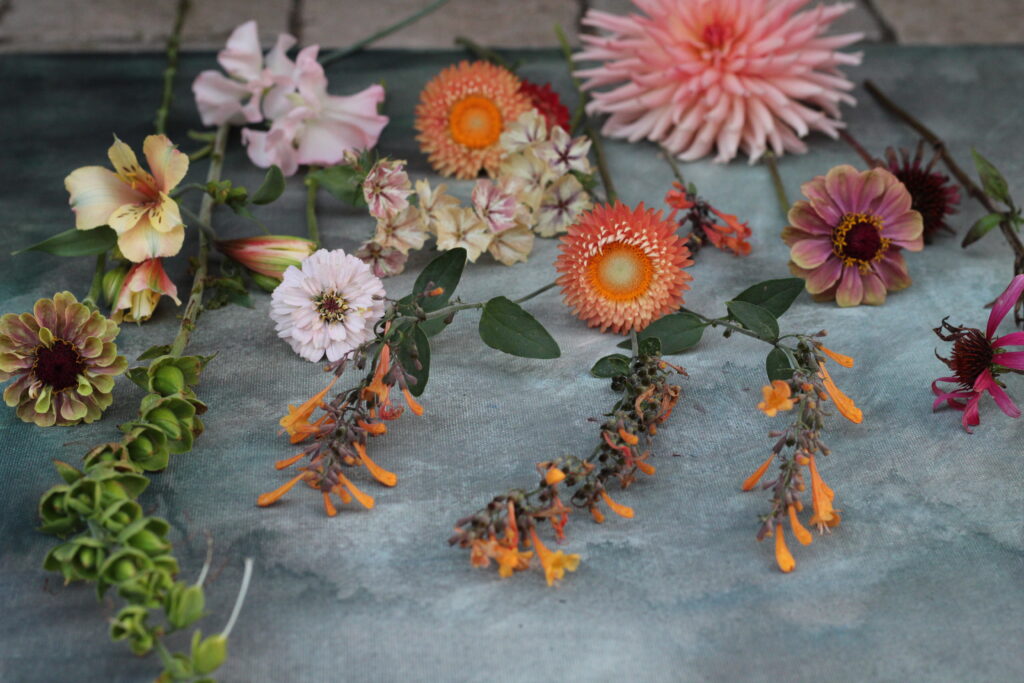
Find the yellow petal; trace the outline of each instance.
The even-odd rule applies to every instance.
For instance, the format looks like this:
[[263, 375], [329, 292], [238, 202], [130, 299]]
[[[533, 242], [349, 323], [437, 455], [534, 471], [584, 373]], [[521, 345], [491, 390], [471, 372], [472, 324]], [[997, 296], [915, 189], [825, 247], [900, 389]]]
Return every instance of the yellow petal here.
[[161, 202], [149, 209], [149, 216], [150, 222], [154, 229], [159, 232], [166, 233], [181, 225], [182, 221], [178, 203], [166, 194], [161, 192]]
[[144, 141], [143, 150], [151, 172], [157, 184], [157, 188], [163, 192], [168, 192], [178, 185], [185, 176], [189, 166], [189, 160], [187, 155], [177, 150], [171, 141], [164, 135], [150, 135]]
[[136, 227], [149, 210], [145, 205], [137, 203], [129, 203], [120, 207], [112, 214], [109, 217], [108, 223], [111, 228], [120, 235], [125, 233]]
[[151, 258], [175, 256], [180, 250], [184, 239], [184, 226], [179, 226], [166, 233], [162, 233], [153, 229], [149, 221], [148, 217], [144, 217], [135, 227], [119, 236], [118, 241], [118, 246], [125, 258], [137, 264]]
[[132, 175], [141, 174], [142, 170], [138, 163], [137, 157], [134, 152], [130, 147], [115, 136], [115, 140], [108, 152], [108, 156], [112, 164], [119, 175], [131, 177]]
[[110, 216], [122, 206], [143, 200], [142, 196], [108, 169], [96, 166], [78, 168], [65, 178], [65, 187], [70, 195], [70, 205], [76, 216], [76, 229], [87, 230], [108, 224]]

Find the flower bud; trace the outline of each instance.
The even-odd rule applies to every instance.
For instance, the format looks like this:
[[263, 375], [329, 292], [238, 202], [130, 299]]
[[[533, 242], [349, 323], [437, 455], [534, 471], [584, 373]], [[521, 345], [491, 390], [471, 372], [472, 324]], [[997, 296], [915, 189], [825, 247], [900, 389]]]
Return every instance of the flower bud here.
[[164, 432], [153, 426], [142, 423], [128, 423], [122, 426], [127, 432], [124, 442], [132, 462], [146, 471], [158, 471], [166, 468], [169, 458], [169, 451], [167, 447], [167, 438]]
[[153, 391], [165, 396], [181, 392], [185, 388], [186, 384], [184, 374], [180, 368], [173, 364], [165, 364], [156, 369], [152, 377], [150, 384]]
[[262, 274], [250, 271], [250, 276], [256, 285], [267, 292], [273, 292], [280, 283], [280, 279], [263, 275]]
[[82, 525], [82, 521], [76, 511], [68, 507], [66, 499], [70, 486], [60, 485], [52, 488], [43, 495], [40, 501], [38, 511], [39, 515], [42, 520], [41, 531], [54, 534], [60, 536], [64, 536], [78, 529]]
[[102, 289], [104, 301], [107, 305], [112, 307], [118, 299], [125, 279], [129, 269], [127, 265], [123, 265], [106, 272], [103, 277], [102, 282]]
[[177, 305], [182, 304], [177, 296], [177, 288], [170, 280], [163, 269], [162, 260], [158, 258], [153, 258], [140, 263], [134, 264], [125, 277], [118, 294], [113, 317], [116, 321], [143, 322], [151, 317], [161, 297], [166, 295], [173, 299]]
[[139, 656], [146, 653], [153, 647], [154, 641], [153, 636], [146, 623], [149, 612], [145, 607], [137, 605], [123, 607], [111, 624], [110, 631], [110, 637], [112, 641], [129, 640], [132, 651]]
[[[280, 282], [286, 269], [291, 266], [299, 266], [302, 261], [316, 250], [316, 244], [305, 238], [283, 235], [267, 235], [263, 236], [244, 238], [215, 242], [220, 251], [252, 272]], [[265, 289], [264, 284], [259, 285]]]
[[184, 628], [197, 620], [202, 616], [205, 606], [205, 599], [202, 587], [198, 585], [187, 586], [177, 582], [168, 594], [165, 606], [165, 611], [171, 624], [176, 628]]
[[192, 659], [196, 674], [208, 674], [221, 666], [227, 657], [227, 638], [221, 634], [216, 634], [200, 641], [194, 637], [192, 651]]

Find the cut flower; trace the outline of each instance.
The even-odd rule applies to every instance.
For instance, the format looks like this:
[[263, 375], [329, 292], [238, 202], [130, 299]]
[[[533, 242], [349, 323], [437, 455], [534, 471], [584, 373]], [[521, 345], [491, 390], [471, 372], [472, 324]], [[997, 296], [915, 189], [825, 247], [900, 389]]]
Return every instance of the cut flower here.
[[146, 321], [152, 316], [161, 297], [167, 295], [178, 305], [182, 304], [177, 295], [177, 288], [169, 278], [163, 268], [161, 259], [150, 259], [139, 264], [134, 264], [125, 277], [116, 301], [113, 319], [117, 321], [136, 322]]

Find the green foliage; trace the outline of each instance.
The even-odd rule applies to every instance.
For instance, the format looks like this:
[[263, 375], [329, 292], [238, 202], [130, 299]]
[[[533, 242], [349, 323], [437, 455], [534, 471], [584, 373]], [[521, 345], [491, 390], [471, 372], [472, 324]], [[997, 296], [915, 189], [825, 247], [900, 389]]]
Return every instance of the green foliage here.
[[430, 345], [428, 337], [419, 324], [415, 324], [403, 331], [396, 352], [400, 363], [407, 373], [414, 378], [415, 382], [409, 384], [410, 393], [418, 398], [424, 392], [429, 378], [430, 362]]
[[339, 165], [312, 171], [308, 174], [308, 178], [316, 183], [334, 197], [354, 207], [361, 207], [366, 205], [365, 199], [363, 195], [362, 186], [366, 176], [366, 171], [351, 166]]
[[[641, 342], [647, 339], [655, 338], [659, 340], [662, 353], [666, 355], [677, 354], [692, 348], [700, 342], [706, 325], [700, 318], [690, 313], [683, 312], [667, 315], [652, 323], [638, 334], [638, 338]], [[619, 348], [629, 349], [632, 344], [627, 340], [618, 344]]]
[[784, 278], [764, 281], [751, 286], [735, 297], [733, 301], [740, 301], [757, 305], [767, 310], [776, 318], [781, 317], [790, 307], [795, 300], [804, 289], [805, 283], [801, 278]]
[[479, 334], [484, 343], [491, 347], [512, 355], [529, 358], [550, 359], [560, 357], [560, 350], [557, 343], [542, 325], [536, 319], [517, 304], [502, 296], [489, 300], [485, 305], [479, 323]]
[[285, 178], [280, 168], [276, 165], [272, 165], [266, 172], [263, 182], [250, 199], [251, 203], [258, 205], [265, 205], [276, 201], [283, 193], [285, 189]]
[[114, 230], [105, 225], [89, 230], [70, 229], [40, 242], [11, 253], [15, 255], [30, 251], [43, 252], [65, 257], [72, 257], [101, 254], [108, 251], [117, 244], [117, 235]]
[[730, 318], [738, 323], [764, 341], [775, 342], [779, 336], [779, 328], [777, 318], [770, 310], [759, 305], [738, 300], [734, 300], [726, 303]]
[[769, 381], [780, 380], [788, 380], [792, 377], [794, 370], [792, 360], [789, 355], [783, 348], [775, 347], [768, 354], [766, 358], [766, 371]]
[[600, 359], [595, 363], [590, 372], [594, 377], [603, 378], [610, 378], [627, 375], [630, 368], [630, 358], [622, 354], [611, 354]]
[[1006, 205], [1012, 207], [1013, 203], [1009, 193], [1008, 183], [1000, 171], [976, 150], [972, 149], [972, 155], [975, 166], [982, 183], [982, 189], [989, 197]]
[[963, 238], [961, 245], [964, 248], [979, 240], [1000, 224], [1005, 215], [998, 213], [990, 213], [977, 220]]
[[[466, 250], [460, 247], [442, 253], [427, 265], [417, 278], [410, 295], [399, 303], [407, 310], [415, 299], [424, 313], [431, 313], [447, 306], [459, 283], [465, 266], [467, 255]], [[434, 336], [443, 330], [447, 323], [441, 317], [422, 322], [420, 327], [428, 337]], [[442, 292], [435, 296], [424, 296], [427, 289], [441, 288]]]

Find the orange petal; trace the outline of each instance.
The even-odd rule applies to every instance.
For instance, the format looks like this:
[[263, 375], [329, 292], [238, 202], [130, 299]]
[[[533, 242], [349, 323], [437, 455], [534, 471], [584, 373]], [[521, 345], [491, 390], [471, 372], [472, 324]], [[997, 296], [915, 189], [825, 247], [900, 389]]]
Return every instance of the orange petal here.
[[824, 386], [829, 395], [834, 402], [838, 411], [845, 417], [852, 422], [860, 424], [863, 418], [862, 412], [849, 397], [842, 392], [834, 383], [823, 363], [819, 367]]
[[397, 485], [397, 476], [393, 473], [382, 468], [375, 463], [367, 454], [364, 446], [357, 441], [352, 444], [358, 453], [362, 462], [370, 472], [373, 477], [386, 486], [391, 487]]
[[549, 486], [553, 486], [563, 481], [566, 477], [565, 473], [560, 468], [552, 466], [548, 468], [545, 474], [545, 483]]
[[337, 494], [344, 504], [352, 503], [352, 497], [349, 493], [344, 487], [339, 484], [332, 489], [333, 493]]
[[405, 400], [410, 409], [415, 415], [419, 416], [423, 414], [424, 410], [421, 404], [418, 403], [412, 396], [407, 387], [403, 387], [402, 390]]
[[289, 405], [289, 413], [278, 422], [287, 432], [293, 435], [295, 426], [301, 423], [305, 423], [322, 401], [339, 377], [335, 376], [327, 386], [304, 403], [297, 409], [293, 406]]
[[741, 490], [745, 491], [749, 491], [755, 488], [775, 457], [774, 451], [744, 482], [741, 487]]
[[307, 472], [302, 472], [285, 484], [274, 491], [262, 494], [258, 497], [257, 502], [258, 506], [264, 507], [272, 505], [276, 502], [296, 485], [301, 480], [307, 477]]
[[338, 476], [340, 484], [347, 488], [348, 490], [357, 501], [367, 509], [373, 509], [375, 502], [373, 497], [364, 493], [359, 489], [347, 478], [339, 472], [337, 476]]
[[596, 523], [601, 524], [605, 521], [605, 517], [601, 511], [595, 506], [593, 506], [589, 509], [593, 518]]
[[785, 542], [784, 533], [784, 528], [780, 525], [776, 525], [775, 534], [775, 553], [777, 564], [780, 570], [785, 573], [791, 572], [795, 567], [795, 561]]
[[376, 436], [382, 435], [386, 433], [387, 429], [386, 425], [381, 422], [366, 422], [361, 419], [357, 419], [357, 425], [369, 434]]
[[803, 545], [808, 545], [813, 541], [812, 536], [808, 530], [802, 526], [797, 516], [797, 510], [792, 504], [787, 509], [791, 528], [797, 540]]
[[331, 500], [328, 492], [322, 492], [323, 500], [326, 514], [330, 517], [336, 516], [337, 510], [333, 504]]
[[632, 508], [618, 503], [611, 499], [611, 498], [604, 489], [600, 494], [602, 498], [612, 511], [624, 518], [634, 518], [634, 512]]
[[635, 463], [636, 467], [642, 471], [645, 475], [651, 476], [655, 474], [656, 468], [652, 465], [642, 460], [636, 460]]
[[275, 469], [280, 470], [287, 468], [291, 466], [300, 460], [307, 455], [305, 452], [301, 452], [290, 458], [280, 460], [275, 463]]
[[818, 348], [824, 353], [840, 365], [847, 368], [852, 368], [855, 362], [852, 357], [842, 354], [833, 351], [821, 344], [817, 344]]
[[626, 443], [630, 445], [635, 445], [639, 443], [639, 438], [634, 434], [627, 432], [621, 427], [618, 429], [618, 433], [621, 439]]

